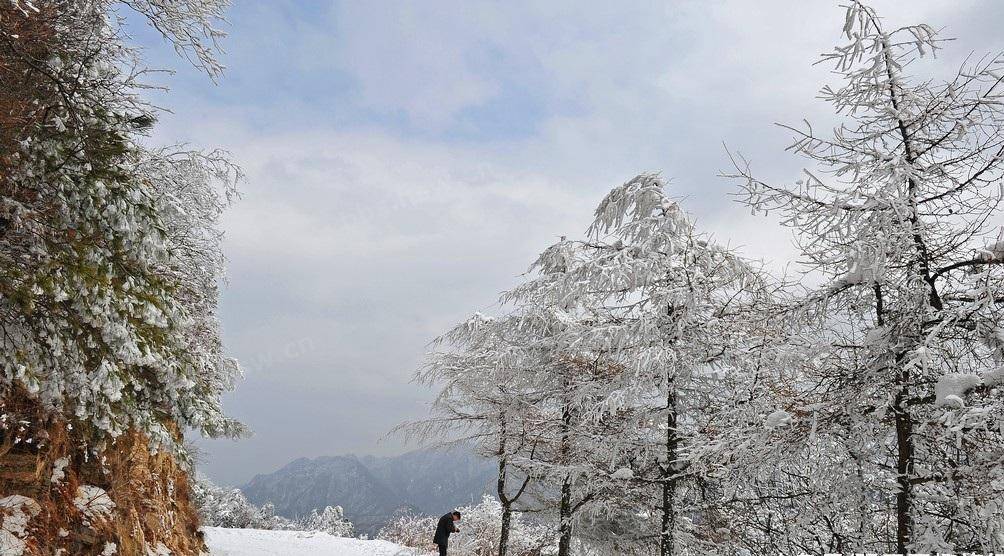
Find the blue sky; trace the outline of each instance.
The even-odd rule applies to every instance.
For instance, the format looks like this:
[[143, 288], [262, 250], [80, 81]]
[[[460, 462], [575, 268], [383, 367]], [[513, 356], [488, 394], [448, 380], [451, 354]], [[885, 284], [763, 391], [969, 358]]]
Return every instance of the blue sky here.
[[[431, 339], [475, 310], [491, 310], [499, 292], [512, 285], [539, 251], [560, 236], [580, 234], [606, 190], [642, 171], [662, 171], [701, 227], [778, 268], [794, 258], [789, 236], [769, 217], [753, 216], [731, 199], [735, 185], [716, 176], [729, 165], [722, 143], [745, 153], [762, 177], [782, 181], [795, 178], [801, 163], [782, 152], [789, 138], [773, 122], [834, 122], [827, 107], [813, 98], [829, 69], [810, 64], [839, 40], [843, 14], [836, 2], [661, 1], [591, 2], [388, 1], [357, 2], [246, 0], [231, 8], [223, 61], [229, 69], [217, 85], [187, 65], [142, 25], [129, 26], [153, 66], [177, 70], [154, 78], [172, 91], [151, 94], [152, 101], [169, 110], [152, 140], [228, 149], [247, 172], [242, 198], [225, 217], [230, 278], [221, 310], [228, 349], [245, 364], [246, 380], [226, 401], [229, 411], [257, 431], [252, 440], [199, 442], [203, 471], [221, 483], [238, 484], [300, 456], [348, 453], [394, 453], [405, 449], [400, 440], [382, 438], [397, 422], [422, 417], [431, 393], [408, 383]], [[1004, 4], [972, 1], [886, 1], [874, 4], [893, 24], [926, 21], [959, 38], [930, 68], [946, 69], [971, 51], [1001, 50], [1004, 43], [996, 29]]]

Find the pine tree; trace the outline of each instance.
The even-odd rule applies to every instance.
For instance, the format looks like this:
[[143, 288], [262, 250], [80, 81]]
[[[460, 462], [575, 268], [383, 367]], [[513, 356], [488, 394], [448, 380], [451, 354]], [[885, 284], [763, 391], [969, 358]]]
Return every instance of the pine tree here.
[[[220, 152], [193, 152], [182, 147], [152, 148], [140, 144], [156, 122], [157, 110], [142, 99], [144, 69], [138, 51], [130, 47], [117, 10], [136, 9], [180, 51], [212, 76], [219, 74], [215, 42], [223, 35], [214, 27], [228, 4], [225, 0], [52, 2], [0, 1], [0, 201], [0, 409], [0, 466], [4, 481], [18, 465], [31, 466], [30, 481], [18, 476], [9, 483], [11, 491], [36, 497], [45, 517], [32, 523], [32, 545], [47, 553], [87, 551], [86, 545], [106, 541], [124, 551], [141, 551], [146, 540], [159, 539], [179, 554], [200, 550], [196, 516], [189, 499], [184, 433], [192, 429], [210, 436], [240, 436], [245, 427], [224, 415], [219, 398], [240, 374], [236, 362], [224, 355], [216, 313], [223, 263], [219, 217], [233, 195], [239, 172]], [[52, 511], [52, 507], [73, 508], [74, 485], [111, 496], [115, 514], [98, 524], [77, 511]], [[159, 507], [161, 520], [140, 520], [140, 515]], [[129, 466], [129, 480], [112, 483]], [[132, 506], [139, 499], [145, 505], [142, 513]], [[61, 535], [60, 530], [91, 532]]]
[[[3, 7], [2, 21], [13, 31], [28, 27], [30, 34], [0, 33], [3, 65], [20, 98], [5, 99], [18, 107], [17, 127], [9, 132], [3, 156], [0, 256], [3, 260], [0, 322], [4, 329], [2, 356], [5, 398], [21, 391], [75, 424], [95, 445], [135, 427], [159, 443], [177, 448], [175, 429], [192, 427], [213, 435], [240, 435], [241, 426], [223, 416], [218, 399], [238, 373], [235, 363], [223, 356], [215, 313], [223, 266], [217, 222], [228, 196], [237, 172], [220, 154], [144, 148], [135, 141], [154, 123], [155, 112], [138, 98], [138, 74], [123, 70], [137, 63], [134, 52], [124, 45], [122, 31], [109, 16], [113, 3], [52, 2], [40, 7], [16, 3]], [[217, 64], [197, 39], [199, 28], [216, 37], [207, 18], [220, 14], [225, 3], [192, 1], [186, 8], [154, 2], [137, 6], [183, 50], [193, 49], [204, 67]]]

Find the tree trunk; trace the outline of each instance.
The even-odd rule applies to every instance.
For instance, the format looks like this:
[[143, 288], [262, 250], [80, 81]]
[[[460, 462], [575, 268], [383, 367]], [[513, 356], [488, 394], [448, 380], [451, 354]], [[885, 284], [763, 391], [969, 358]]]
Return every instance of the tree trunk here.
[[[559, 513], [560, 532], [558, 556], [569, 556], [572, 533], [572, 480], [567, 470], [563, 480]], [[570, 407], [567, 405], [563, 408], [562, 415], [560, 454], [562, 465], [567, 467], [570, 459], [570, 433], [572, 416]]]
[[508, 545], [510, 530], [512, 507], [512, 502], [508, 497], [505, 490], [507, 475], [507, 459], [505, 455], [505, 440], [503, 436], [500, 442], [500, 449], [499, 466], [497, 486], [497, 491], [502, 508], [502, 516], [498, 552], [498, 556], [507, 556]]
[[[897, 442], [897, 478], [898, 488], [896, 498], [896, 551], [906, 555], [912, 539], [912, 485], [911, 481], [914, 453], [913, 424], [907, 402], [909, 398], [910, 372], [901, 366], [896, 378], [897, 391], [894, 402], [895, 425]], [[907, 190], [910, 209], [908, 220], [917, 254], [916, 263], [919, 267], [918, 274], [929, 287], [928, 303], [936, 310], [941, 310], [943, 305], [930, 270], [929, 252], [922, 236], [917, 204], [918, 183], [913, 176], [907, 178]], [[898, 91], [899, 79], [894, 70], [896, 66], [888, 40], [884, 39], [882, 45], [886, 66], [891, 104], [898, 115], [900, 108]], [[907, 124], [901, 116], [897, 116], [898, 127], [903, 143], [905, 161], [912, 166], [917, 158]]]
[[911, 543], [912, 527], [912, 486], [911, 479], [914, 453], [913, 424], [906, 402], [909, 392], [909, 371], [904, 369], [899, 372], [897, 383], [900, 389], [896, 396], [894, 408], [897, 443], [897, 478], [898, 488], [896, 496], [896, 520], [897, 524], [896, 541], [896, 552], [906, 554]]
[[562, 490], [561, 501], [559, 511], [560, 532], [558, 556], [569, 556], [572, 533], [572, 507], [571, 500], [572, 496], [571, 479], [566, 477], [562, 485]]
[[672, 380], [670, 380], [667, 389], [667, 421], [666, 444], [666, 463], [662, 470], [662, 515], [660, 537], [660, 556], [672, 556], [675, 544], [674, 532], [676, 515], [674, 502], [676, 485], [676, 481], [674, 465], [677, 455], [678, 440], [677, 425], [676, 398]]
[[498, 556], [507, 556], [509, 537], [511, 524], [512, 508], [511, 503], [502, 505], [501, 528]]
[[[900, 368], [895, 379], [896, 393], [892, 407], [895, 419], [897, 465], [896, 466], [897, 475], [896, 512], [896, 553], [906, 554], [911, 543], [912, 527], [912, 487], [911, 478], [914, 453], [913, 424], [908, 405], [910, 376], [909, 370], [904, 368], [903, 354], [896, 356], [896, 365]], [[877, 326], [885, 326], [884, 298], [881, 286], [876, 284], [874, 288], [876, 303]]]

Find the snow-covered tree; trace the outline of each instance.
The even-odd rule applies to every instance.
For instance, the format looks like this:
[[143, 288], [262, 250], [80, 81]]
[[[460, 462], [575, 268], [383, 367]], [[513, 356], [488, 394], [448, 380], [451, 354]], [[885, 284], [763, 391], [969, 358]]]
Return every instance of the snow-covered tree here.
[[[838, 518], [858, 512], [860, 497], [848, 500], [848, 493], [856, 490], [860, 470], [847, 460], [840, 438], [828, 435], [835, 429], [819, 424], [812, 405], [801, 403], [795, 393], [804, 382], [804, 370], [818, 361], [819, 352], [814, 351], [818, 330], [801, 325], [786, 317], [784, 299], [756, 305], [763, 317], [756, 327], [758, 340], [741, 369], [745, 376], [734, 385], [733, 403], [716, 411], [705, 428], [711, 433], [695, 459], [703, 465], [697, 475], [699, 500], [714, 497], [714, 504], [706, 506], [697, 532], [705, 542], [730, 552], [743, 549], [753, 554], [835, 553], [859, 550], [861, 535], [852, 534], [855, 529], [865, 531], [860, 520]], [[814, 441], [804, 442], [806, 435]]]
[[530, 408], [540, 401], [535, 388], [534, 372], [539, 358], [535, 350], [536, 339], [519, 327], [522, 321], [519, 314], [494, 319], [478, 313], [437, 340], [437, 350], [429, 355], [423, 368], [416, 377], [419, 382], [440, 387], [429, 419], [404, 425], [401, 430], [441, 444], [461, 443], [470, 444], [482, 455], [496, 459], [498, 463], [496, 490], [501, 509], [498, 548], [499, 556], [507, 555], [513, 507], [527, 491], [533, 476], [525, 470], [512, 481], [512, 460], [533, 459], [540, 436], [527, 419], [533, 412]]
[[[458, 508], [463, 516], [459, 533], [454, 533], [450, 539], [450, 553], [462, 556], [497, 556], [498, 542], [502, 520], [502, 504], [492, 496], [485, 496], [480, 503]], [[553, 554], [556, 541], [552, 530], [546, 526], [532, 523], [519, 512], [515, 512], [511, 517], [510, 525], [511, 533], [509, 552], [512, 556], [541, 556]], [[437, 518], [432, 516], [423, 517], [407, 514], [397, 517], [381, 530], [377, 537], [405, 546], [425, 550], [431, 546], [431, 531], [435, 530]]]
[[340, 537], [352, 537], [354, 529], [353, 524], [345, 518], [343, 509], [339, 506], [328, 506], [319, 512], [315, 509], [308, 515], [298, 519], [289, 519], [275, 514], [274, 506], [270, 502], [259, 507], [249, 501], [240, 489], [219, 487], [203, 476], [193, 482], [193, 498], [199, 512], [203, 526], [279, 530], [319, 531]]
[[[384, 540], [404, 546], [419, 549], [430, 549], [433, 545], [432, 538], [429, 532], [435, 530], [438, 521], [438, 517], [422, 515], [418, 515], [409, 512], [397, 515], [381, 528], [377, 535], [378, 539]], [[493, 545], [498, 539], [493, 539]]]
[[218, 487], [207, 479], [201, 477], [192, 483], [193, 498], [199, 511], [202, 523], [207, 526], [231, 528], [280, 529], [293, 529], [293, 522], [274, 515], [274, 509], [269, 505], [258, 507], [251, 503], [238, 488], [229, 489]]
[[[155, 121], [155, 110], [140, 100], [139, 59], [125, 44], [120, 22], [114, 17], [115, 2], [14, 2], [0, 6], [0, 71], [6, 88], [1, 103], [8, 108], [0, 156], [0, 326], [4, 331], [0, 353], [2, 397], [27, 396], [46, 410], [74, 423], [76, 433], [94, 447], [131, 429], [148, 434], [155, 443], [177, 447], [178, 431], [191, 427], [213, 436], [241, 434], [243, 427], [224, 416], [218, 398], [238, 374], [236, 363], [224, 356], [215, 314], [219, 284], [223, 270], [218, 219], [231, 194], [237, 171], [218, 153], [205, 154], [178, 149], [148, 149], [137, 142]], [[213, 0], [123, 2], [141, 12], [179, 48], [212, 73], [218, 71], [210, 43], [220, 36], [211, 26], [227, 3]]]
[[[694, 442], [700, 443], [711, 413], [730, 401], [726, 375], [747, 352], [749, 322], [753, 321], [750, 301], [767, 291], [764, 276], [742, 259], [699, 234], [679, 206], [666, 195], [661, 177], [645, 173], [612, 190], [598, 207], [595, 220], [584, 240], [547, 250], [537, 263], [542, 276], [519, 288], [512, 297], [519, 299], [542, 299], [559, 305], [574, 299], [584, 313], [579, 319], [589, 324], [570, 331], [565, 342], [581, 352], [597, 354], [595, 369], [605, 372], [588, 374], [580, 365], [575, 374], [596, 390], [588, 396], [576, 396], [575, 405], [595, 423], [611, 420], [602, 443], [608, 468], [592, 470], [594, 475], [605, 474], [619, 487], [612, 489], [623, 494], [616, 500], [597, 500], [596, 505], [612, 510], [630, 508], [638, 515], [658, 516], [655, 534], [638, 534], [658, 539], [660, 554], [673, 554], [682, 516], [693, 509], [680, 500], [694, 487], [690, 460]], [[687, 545], [697, 542], [692, 535], [687, 537]]]
[[[620, 486], [610, 472], [617, 467], [617, 451], [611, 449], [629, 428], [624, 426], [619, 413], [598, 414], [590, 410], [602, 402], [603, 396], [610, 388], [610, 382], [618, 378], [617, 368], [610, 366], [602, 355], [591, 357], [579, 350], [573, 351], [567, 347], [549, 362], [542, 372], [549, 380], [544, 384], [547, 395], [531, 417], [534, 429], [539, 431], [541, 441], [535, 458], [519, 463], [543, 480], [545, 486], [532, 492], [544, 509], [556, 510], [559, 531], [558, 554], [564, 556], [571, 554], [576, 524], [619, 493]], [[562, 320], [570, 316], [562, 311], [557, 314]], [[567, 322], [563, 322], [560, 329], [567, 333]]]
[[[221, 67], [215, 60], [216, 22], [227, 4], [224, 0], [48, 1], [0, 0], [0, 227], [0, 445], [0, 468], [29, 467], [35, 471], [4, 482], [6, 490], [32, 497], [44, 511], [31, 523], [29, 545], [44, 553], [95, 553], [110, 545], [124, 551], [155, 538], [173, 553], [196, 553], [203, 548], [196, 511], [188, 496], [188, 462], [182, 436], [193, 429], [209, 436], [239, 436], [245, 428], [223, 414], [220, 398], [239, 374], [237, 363], [225, 356], [216, 315], [223, 263], [219, 217], [231, 199], [239, 172], [220, 152], [194, 152], [182, 147], [155, 148], [143, 145], [158, 112], [142, 100], [147, 72], [138, 51], [129, 46], [123, 16], [129, 8], [138, 11], [175, 46], [214, 77]], [[74, 506], [76, 484], [102, 489], [113, 504], [105, 519], [90, 522], [84, 511], [53, 511]]]
[[[1000, 382], [1002, 359], [1001, 303], [1004, 299], [1002, 232], [999, 225], [1004, 144], [1004, 59], [997, 55], [971, 59], [946, 81], [926, 78], [922, 62], [944, 44], [932, 27], [923, 24], [890, 29], [871, 8], [852, 0], [843, 26], [847, 41], [823, 56], [844, 82], [821, 91], [844, 121], [831, 135], [810, 128], [789, 128], [796, 136], [793, 149], [810, 161], [803, 178], [791, 187], [774, 186], [755, 178], [746, 161], [738, 160], [735, 177], [741, 180], [753, 209], [779, 212], [796, 233], [809, 271], [824, 282], [790, 311], [808, 327], [790, 339], [791, 350], [810, 354], [790, 384], [788, 408], [771, 423], [781, 430], [778, 448], [814, 458], [794, 480], [805, 488], [775, 494], [794, 497], [810, 493], [803, 507], [829, 523], [833, 534], [844, 538], [844, 547], [874, 552], [995, 551], [1004, 546], [1004, 512], [999, 502], [1004, 476]], [[833, 495], [818, 499], [821, 485]]]
[[321, 531], [337, 537], [352, 537], [354, 528], [353, 524], [345, 518], [343, 510], [341, 506], [327, 506], [320, 512], [313, 510], [309, 516], [297, 524], [300, 529], [311, 531]]
[[[597, 209], [595, 221], [583, 240], [563, 239], [540, 254], [526, 282], [502, 296], [511, 311], [501, 318], [474, 317], [446, 336], [454, 349], [434, 356], [422, 379], [443, 388], [435, 406], [439, 423], [463, 423], [489, 438], [493, 447], [519, 446], [499, 459], [501, 475], [509, 464], [540, 483], [529, 491], [534, 500], [557, 512], [560, 556], [571, 553], [575, 521], [589, 522], [592, 533], [606, 532], [634, 544], [656, 541], [662, 554], [672, 554], [682, 534], [688, 547], [707, 538], [686, 523], [710, 505], [705, 478], [716, 450], [701, 448], [725, 423], [738, 395], [746, 396], [747, 358], [756, 339], [754, 302], [769, 295], [768, 282], [757, 268], [700, 234], [675, 202], [666, 195], [664, 181], [656, 175], [644, 174], [612, 190]], [[627, 521], [648, 524], [636, 531], [617, 525]]]
[[[429, 419], [405, 427], [411, 432], [418, 432], [423, 436], [475, 443], [481, 453], [497, 459], [499, 467], [497, 490], [500, 505], [499, 554], [506, 554], [514, 506], [522, 501], [523, 505], [538, 503], [558, 514], [561, 553], [567, 554], [571, 545], [573, 519], [581, 510], [598, 497], [598, 490], [604, 484], [592, 470], [603, 459], [602, 436], [613, 432], [609, 416], [597, 420], [581, 409], [587, 399], [600, 402], [588, 392], [596, 392], [606, 369], [562, 343], [578, 336], [567, 332], [585, 323], [575, 323], [576, 315], [566, 307], [537, 305], [529, 301], [510, 307], [510, 312], [497, 318], [476, 315], [441, 337], [438, 351], [430, 355], [418, 379], [441, 388]], [[610, 474], [608, 469], [598, 475], [600, 479]]]
[[606, 473], [594, 473], [597, 467], [610, 464], [606, 448], [610, 433], [619, 429], [610, 425], [614, 414], [591, 411], [600, 403], [618, 374], [603, 354], [577, 343], [595, 324], [587, 296], [571, 295], [551, 297], [540, 292], [565, 279], [576, 263], [581, 247], [578, 243], [563, 239], [546, 250], [531, 268], [537, 278], [503, 295], [503, 301], [513, 304], [513, 328], [528, 336], [523, 340], [535, 355], [532, 365], [524, 367], [530, 371], [534, 394], [533, 403], [522, 408], [530, 430], [535, 432], [532, 457], [520, 459], [517, 465], [532, 476], [541, 478], [543, 484], [532, 492], [537, 501], [557, 513], [559, 533], [558, 555], [567, 556], [571, 551], [575, 521], [594, 503], [607, 497], [603, 493], [616, 489]]

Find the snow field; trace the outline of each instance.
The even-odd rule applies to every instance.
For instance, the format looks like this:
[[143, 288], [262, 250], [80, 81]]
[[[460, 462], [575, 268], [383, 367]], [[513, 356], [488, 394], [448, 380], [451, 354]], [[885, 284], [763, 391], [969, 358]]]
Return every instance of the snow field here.
[[211, 556], [424, 556], [432, 553], [406, 548], [383, 540], [365, 540], [337, 537], [321, 532], [288, 531], [203, 527]]

